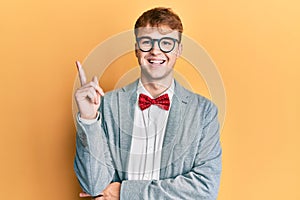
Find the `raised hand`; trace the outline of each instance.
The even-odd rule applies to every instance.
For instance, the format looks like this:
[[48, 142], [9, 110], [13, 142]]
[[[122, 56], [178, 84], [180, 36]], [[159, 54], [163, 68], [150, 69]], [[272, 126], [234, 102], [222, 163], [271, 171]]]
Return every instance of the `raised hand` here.
[[96, 76], [93, 77], [92, 81], [91, 81], [87, 83], [85, 73], [79, 61], [76, 61], [76, 65], [78, 70], [80, 82], [81, 82], [81, 87], [76, 90], [75, 94], [75, 98], [81, 118], [86, 119], [95, 119], [97, 115], [97, 111], [100, 105], [100, 100], [101, 96], [104, 96], [104, 93], [102, 89], [99, 85], [98, 80]]

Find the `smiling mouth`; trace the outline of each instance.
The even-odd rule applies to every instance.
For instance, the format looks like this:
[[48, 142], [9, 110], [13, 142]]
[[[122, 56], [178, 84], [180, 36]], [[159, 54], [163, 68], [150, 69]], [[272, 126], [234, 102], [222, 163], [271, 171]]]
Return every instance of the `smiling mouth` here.
[[166, 61], [164, 60], [158, 60], [148, 59], [148, 62], [151, 64], [162, 64]]

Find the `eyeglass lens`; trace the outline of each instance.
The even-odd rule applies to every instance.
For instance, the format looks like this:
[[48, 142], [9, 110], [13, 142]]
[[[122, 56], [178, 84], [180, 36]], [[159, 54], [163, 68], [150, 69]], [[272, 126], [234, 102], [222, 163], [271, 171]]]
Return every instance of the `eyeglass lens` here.
[[141, 50], [146, 52], [151, 50], [153, 48], [155, 40], [156, 41], [158, 41], [158, 45], [161, 51], [165, 52], [169, 52], [173, 50], [175, 46], [175, 43], [176, 39], [165, 37], [166, 38], [157, 39], [153, 39], [149, 37], [141, 37], [140, 39], [139, 37], [138, 43], [139, 47]]

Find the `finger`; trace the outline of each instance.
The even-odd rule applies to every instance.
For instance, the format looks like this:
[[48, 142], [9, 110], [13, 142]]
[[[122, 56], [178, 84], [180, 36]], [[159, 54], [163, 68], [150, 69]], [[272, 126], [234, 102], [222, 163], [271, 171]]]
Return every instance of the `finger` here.
[[104, 96], [104, 93], [102, 89], [99, 85], [99, 84], [94, 81], [94, 79], [93, 77], [93, 81], [90, 82], [81, 87], [81, 89], [85, 89], [88, 88], [93, 87], [99, 95]]
[[100, 95], [97, 95], [95, 100], [95, 104], [98, 105], [100, 101]]
[[96, 90], [91, 90], [87, 92], [87, 95], [89, 99], [90, 99], [92, 103], [97, 104], [98, 104], [99, 100], [98, 102], [98, 96], [96, 92], [94, 91]]
[[98, 93], [102, 96], [104, 96], [104, 93], [102, 89], [99, 85], [99, 82], [97, 77], [95, 76], [94, 76], [92, 81], [95, 83], [96, 87], [95, 90], [96, 88], [97, 92], [100, 92]]
[[92, 196], [84, 192], [81, 192], [79, 195], [79, 197], [90, 197]]
[[99, 104], [100, 100], [100, 94], [93, 88], [95, 87], [88, 86], [90, 87], [85, 87], [78, 89], [77, 90], [75, 94], [75, 98], [80, 101], [85, 100], [83, 99], [87, 98], [93, 103], [97, 105]]
[[79, 61], [76, 61], [76, 65], [78, 70], [80, 82], [81, 82], [81, 86], [85, 85], [86, 83], [86, 78], [85, 73]]

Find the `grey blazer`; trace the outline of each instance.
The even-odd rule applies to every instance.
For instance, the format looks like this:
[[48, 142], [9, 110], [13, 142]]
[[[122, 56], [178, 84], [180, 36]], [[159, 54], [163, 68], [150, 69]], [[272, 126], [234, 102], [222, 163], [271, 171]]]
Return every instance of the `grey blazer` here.
[[127, 168], [130, 150], [132, 136], [134, 112], [134, 108], [137, 98], [136, 90], [137, 90], [138, 81], [118, 90], [107, 93], [102, 99], [101, 105], [99, 109], [100, 113], [100, 119], [96, 122], [90, 125], [84, 124], [77, 119], [76, 153], [74, 167], [77, 176], [81, 186], [85, 192], [95, 196], [102, 192], [108, 184], [115, 181], [122, 182], [121, 186], [120, 199], [210, 199], [208, 200], [216, 199], [218, 194], [221, 171], [221, 151], [219, 131], [219, 125], [217, 117], [217, 108], [213, 103], [204, 97], [189, 91], [184, 88], [175, 80], [175, 87], [164, 139], [161, 161], [160, 180], [128, 180]]

